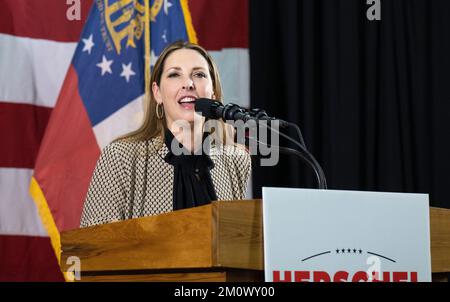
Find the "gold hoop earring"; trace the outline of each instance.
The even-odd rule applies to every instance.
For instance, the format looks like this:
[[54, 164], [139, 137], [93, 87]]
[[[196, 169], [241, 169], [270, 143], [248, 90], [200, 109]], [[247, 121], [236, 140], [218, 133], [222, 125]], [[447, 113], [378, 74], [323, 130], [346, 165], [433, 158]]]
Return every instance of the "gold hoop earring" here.
[[156, 115], [158, 119], [162, 120], [164, 116], [164, 109], [162, 105], [163, 104], [157, 103], [156, 108]]

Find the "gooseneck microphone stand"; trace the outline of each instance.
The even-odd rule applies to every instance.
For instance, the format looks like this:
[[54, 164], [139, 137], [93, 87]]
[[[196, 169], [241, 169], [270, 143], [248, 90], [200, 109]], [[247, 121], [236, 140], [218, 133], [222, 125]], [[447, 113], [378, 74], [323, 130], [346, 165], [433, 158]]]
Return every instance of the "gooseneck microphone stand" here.
[[[308, 150], [304, 141], [300, 128], [296, 124], [269, 117], [264, 110], [257, 109], [253, 109], [247, 112], [253, 120], [256, 120], [256, 125], [262, 125], [266, 130], [272, 131], [294, 143], [299, 149], [294, 149], [286, 147], [274, 145], [269, 145], [260, 141], [256, 138], [247, 137], [247, 139], [255, 141], [255, 142], [269, 147], [278, 149], [281, 153], [295, 155], [310, 166], [313, 170], [317, 181], [317, 185], [319, 189], [327, 189], [327, 184], [325, 175], [322, 168], [313, 155]], [[287, 128], [291, 127], [295, 129], [300, 141], [298, 141], [272, 127], [270, 124], [273, 121], [278, 121], [281, 128]]]
[[[251, 140], [255, 142], [278, 150], [282, 153], [295, 155], [299, 157], [313, 169], [317, 179], [319, 189], [327, 189], [327, 184], [324, 172], [320, 165], [314, 157], [308, 150], [298, 125], [268, 116], [264, 110], [258, 109], [251, 109], [249, 112], [247, 109], [233, 103], [223, 104], [215, 100], [201, 98], [196, 100], [195, 107], [196, 111], [208, 118], [221, 119], [226, 122], [241, 120], [245, 122], [252, 121], [256, 123], [251, 127], [257, 127], [257, 134], [259, 130], [259, 126], [263, 126], [267, 130], [283, 137], [294, 143], [297, 149], [267, 144], [258, 140], [258, 138], [251, 138], [247, 137], [246, 140]], [[294, 139], [272, 127], [271, 122], [277, 122], [281, 128], [287, 128], [291, 127], [295, 129], [300, 141]]]

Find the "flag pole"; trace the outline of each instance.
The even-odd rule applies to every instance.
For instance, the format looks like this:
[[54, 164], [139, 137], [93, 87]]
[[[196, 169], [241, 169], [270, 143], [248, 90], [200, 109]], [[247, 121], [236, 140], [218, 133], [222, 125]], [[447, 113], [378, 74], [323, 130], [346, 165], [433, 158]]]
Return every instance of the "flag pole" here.
[[150, 61], [151, 57], [150, 38], [150, 0], [145, 0], [145, 55], [145, 89], [144, 104], [148, 104], [150, 100], [150, 76], [151, 70], [150, 66], [151, 62]]

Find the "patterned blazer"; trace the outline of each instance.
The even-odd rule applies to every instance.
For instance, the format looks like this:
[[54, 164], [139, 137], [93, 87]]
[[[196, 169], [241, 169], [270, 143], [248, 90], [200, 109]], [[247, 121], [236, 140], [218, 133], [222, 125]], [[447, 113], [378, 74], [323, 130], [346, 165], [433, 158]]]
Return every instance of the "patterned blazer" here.
[[[80, 226], [84, 227], [128, 219], [165, 213], [173, 210], [173, 191], [174, 167], [163, 160], [169, 151], [160, 136], [146, 141], [133, 142], [124, 140], [114, 142], [104, 148], [94, 171], [83, 209]], [[214, 167], [211, 171], [211, 176], [218, 200], [233, 200], [245, 198], [246, 190], [251, 168], [251, 161], [250, 156], [246, 149], [240, 146], [224, 145], [211, 146], [210, 157], [214, 163]]]

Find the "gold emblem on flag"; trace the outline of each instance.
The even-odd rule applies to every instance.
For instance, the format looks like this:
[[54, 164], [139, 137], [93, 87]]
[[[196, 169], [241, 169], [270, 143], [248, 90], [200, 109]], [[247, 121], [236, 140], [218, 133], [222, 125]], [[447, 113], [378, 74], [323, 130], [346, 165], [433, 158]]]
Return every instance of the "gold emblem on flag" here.
[[[104, 19], [102, 18], [106, 24], [107, 30], [112, 40], [114, 47], [119, 55], [122, 49], [122, 41], [126, 38], [126, 48], [131, 47], [136, 48], [136, 41], [141, 39], [145, 28], [145, 5], [143, 1], [135, 0], [104, 0]], [[154, 23], [163, 5], [163, 0], [155, 0], [150, 9], [150, 20]], [[102, 5], [98, 5], [101, 11]]]

